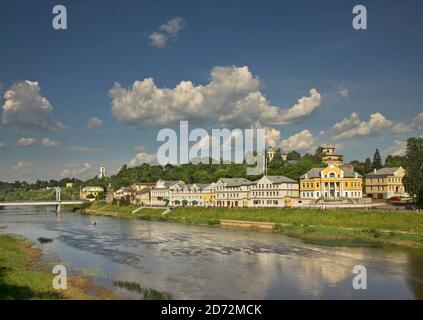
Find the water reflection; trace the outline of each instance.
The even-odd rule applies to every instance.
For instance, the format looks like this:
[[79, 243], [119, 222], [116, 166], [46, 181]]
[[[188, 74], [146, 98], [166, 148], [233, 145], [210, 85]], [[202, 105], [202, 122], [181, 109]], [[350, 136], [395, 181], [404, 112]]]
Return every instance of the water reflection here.
[[[55, 242], [41, 246], [46, 255], [62, 260], [72, 269], [98, 269], [110, 277], [95, 280], [127, 298], [138, 298], [112, 286], [114, 280], [136, 281], [146, 287], [169, 293], [173, 298], [214, 299], [355, 299], [397, 298], [404, 299], [422, 298], [423, 260], [421, 251], [404, 249], [334, 248], [312, 246], [282, 235], [223, 229], [212, 227], [199, 227], [157, 222], [119, 220], [105, 217], [96, 217], [97, 225], [90, 225], [91, 218], [74, 213], [62, 212], [60, 220], [54, 214], [54, 210], [8, 209], [0, 211], [0, 223], [8, 228], [0, 231], [17, 233], [34, 240], [41, 236], [53, 238]], [[366, 265], [368, 273], [368, 291], [355, 291], [351, 285], [354, 275], [351, 270], [358, 264]]]

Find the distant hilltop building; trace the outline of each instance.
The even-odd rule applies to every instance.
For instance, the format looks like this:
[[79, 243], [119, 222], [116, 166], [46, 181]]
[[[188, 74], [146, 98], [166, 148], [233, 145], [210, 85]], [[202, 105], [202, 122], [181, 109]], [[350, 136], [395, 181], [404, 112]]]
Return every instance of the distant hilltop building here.
[[[270, 146], [268, 150], [266, 152], [266, 157], [268, 162], [271, 162], [273, 159], [275, 155], [276, 151]], [[281, 157], [282, 161], [286, 161], [287, 159], [287, 155], [283, 153], [281, 153]]]
[[104, 164], [101, 164], [99, 168], [99, 172], [98, 177], [100, 179], [102, 179], [106, 177], [106, 170]]
[[343, 164], [343, 155], [341, 155], [336, 153], [336, 148], [333, 146], [329, 144], [323, 144], [322, 146], [321, 144], [322, 154], [322, 163], [327, 164], [325, 165], [333, 164], [336, 166], [342, 166]]
[[89, 200], [94, 201], [99, 195], [100, 194], [104, 192], [104, 190], [102, 187], [96, 186], [89, 186], [82, 188], [80, 191], [80, 198], [84, 200]]

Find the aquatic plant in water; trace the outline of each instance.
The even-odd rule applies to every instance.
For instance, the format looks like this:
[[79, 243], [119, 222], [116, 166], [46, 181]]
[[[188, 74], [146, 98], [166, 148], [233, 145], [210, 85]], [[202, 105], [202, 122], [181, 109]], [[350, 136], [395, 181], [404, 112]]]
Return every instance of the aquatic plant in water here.
[[41, 244], [44, 244], [53, 242], [53, 239], [50, 238], [40, 237], [37, 239]]
[[149, 288], [145, 288], [143, 287], [139, 284], [135, 282], [121, 281], [115, 281], [113, 282], [114, 286], [125, 289], [131, 292], [134, 292], [142, 294], [144, 298], [144, 300], [168, 300], [170, 299], [170, 295], [166, 293], [157, 291], [153, 289]]

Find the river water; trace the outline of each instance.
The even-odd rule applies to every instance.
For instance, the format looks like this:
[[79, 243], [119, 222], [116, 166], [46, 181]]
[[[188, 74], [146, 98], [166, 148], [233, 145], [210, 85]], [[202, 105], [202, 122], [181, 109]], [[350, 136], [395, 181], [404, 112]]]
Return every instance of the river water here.
[[[67, 267], [69, 273], [89, 274], [97, 283], [107, 287], [116, 294], [126, 299], [139, 298], [136, 294], [113, 286], [113, 281], [134, 281], [146, 287], [170, 294], [173, 299], [423, 299], [423, 250], [411, 249], [336, 248], [308, 245], [299, 240], [278, 234], [168, 223], [96, 217], [97, 225], [89, 224], [95, 218], [65, 211], [58, 218], [52, 209], [22, 208], [9, 208], [0, 209], [0, 232], [18, 234], [37, 243], [47, 258], [59, 261]], [[355, 265], [364, 265], [367, 271], [367, 290], [355, 290], [352, 285]], [[36, 242], [39, 237], [52, 238], [54, 242], [43, 244]]]

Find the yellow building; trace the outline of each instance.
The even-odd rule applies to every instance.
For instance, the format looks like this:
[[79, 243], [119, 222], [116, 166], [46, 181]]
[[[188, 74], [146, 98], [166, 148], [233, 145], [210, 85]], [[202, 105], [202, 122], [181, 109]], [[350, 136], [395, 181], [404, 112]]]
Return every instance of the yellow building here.
[[403, 181], [403, 177], [405, 176], [405, 170], [401, 167], [395, 167], [393, 168], [383, 168], [378, 170], [374, 170], [373, 172], [366, 175], [366, 192], [368, 196], [377, 199], [389, 199], [392, 197], [406, 197], [410, 196], [405, 192]]
[[304, 199], [319, 199], [321, 198], [331, 200], [354, 199], [362, 198], [362, 176], [356, 172], [349, 166], [337, 166], [333, 164], [329, 164], [326, 168], [314, 168], [310, 170], [302, 176], [300, 178], [300, 197]]
[[202, 189], [203, 192], [202, 197], [202, 201], [204, 206], [214, 206], [215, 204], [215, 194], [216, 184], [214, 183], [210, 183], [212, 184], [204, 185], [204, 187]]

